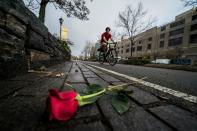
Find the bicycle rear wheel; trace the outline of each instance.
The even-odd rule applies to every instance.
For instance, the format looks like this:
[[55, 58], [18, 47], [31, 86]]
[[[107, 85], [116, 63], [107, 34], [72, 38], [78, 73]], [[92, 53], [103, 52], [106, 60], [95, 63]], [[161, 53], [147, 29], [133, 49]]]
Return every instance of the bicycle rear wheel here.
[[111, 66], [114, 66], [118, 61], [118, 55], [117, 51], [113, 49], [114, 50], [111, 50], [108, 57], [108, 61]]
[[99, 55], [98, 60], [100, 64], [103, 64], [105, 60], [105, 53], [101, 51], [100, 51]]

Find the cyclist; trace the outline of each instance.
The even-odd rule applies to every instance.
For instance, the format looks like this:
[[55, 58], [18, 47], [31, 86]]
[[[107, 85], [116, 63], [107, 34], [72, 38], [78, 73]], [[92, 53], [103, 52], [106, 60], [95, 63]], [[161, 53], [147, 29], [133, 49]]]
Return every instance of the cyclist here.
[[100, 45], [101, 43], [101, 49], [100, 47], [101, 51], [104, 50], [102, 51], [107, 51], [107, 46], [109, 41], [111, 40], [113, 42], [115, 41], [112, 39], [112, 35], [110, 33], [110, 29], [111, 31], [110, 27], [106, 27], [105, 31], [106, 32], [102, 33], [101, 38]]

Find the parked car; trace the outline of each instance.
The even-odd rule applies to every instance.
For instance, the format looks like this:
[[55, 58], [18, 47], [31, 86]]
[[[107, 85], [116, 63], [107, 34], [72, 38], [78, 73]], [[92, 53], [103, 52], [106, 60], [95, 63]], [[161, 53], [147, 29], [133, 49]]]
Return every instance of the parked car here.
[[170, 61], [172, 60], [168, 59], [158, 59], [151, 61], [151, 63], [158, 64], [170, 64]]

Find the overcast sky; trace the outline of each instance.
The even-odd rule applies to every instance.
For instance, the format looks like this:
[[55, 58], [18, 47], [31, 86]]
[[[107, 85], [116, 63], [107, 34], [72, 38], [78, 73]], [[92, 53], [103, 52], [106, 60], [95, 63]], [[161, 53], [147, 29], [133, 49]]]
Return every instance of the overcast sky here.
[[[58, 20], [61, 16], [64, 20], [64, 24], [69, 30], [69, 39], [74, 42], [75, 46], [71, 47], [72, 51], [72, 55], [80, 55], [85, 45], [86, 41], [96, 42], [100, 36], [101, 33], [106, 29], [104, 28], [108, 26], [112, 28], [112, 30], [116, 30], [116, 22], [114, 21], [118, 21], [118, 15], [120, 11], [124, 11], [126, 6], [128, 5], [132, 5], [132, 7], [136, 7], [138, 3], [140, 0], [93, 0], [93, 2], [88, 2], [87, 6], [90, 10], [89, 21], [81, 21], [75, 18], [67, 18], [65, 14], [60, 10], [56, 10], [52, 4], [48, 4], [46, 11], [46, 20], [45, 24], [48, 28], [51, 33], [53, 34], [55, 33], [59, 35], [59, 20]], [[142, 0], [140, 1], [144, 4], [144, 8], [148, 10], [148, 15], [151, 16], [158, 18], [155, 24], [157, 26], [164, 24], [173, 20], [175, 16], [189, 9], [184, 7], [182, 2], [179, 0]]]

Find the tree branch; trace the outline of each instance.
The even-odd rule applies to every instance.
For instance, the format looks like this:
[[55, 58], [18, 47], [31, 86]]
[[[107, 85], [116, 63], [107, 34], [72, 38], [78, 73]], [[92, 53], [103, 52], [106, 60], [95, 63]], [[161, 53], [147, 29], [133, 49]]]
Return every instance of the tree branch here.
[[197, 4], [197, 0], [180, 0], [184, 2], [184, 6], [190, 6], [195, 7]]
[[[137, 34], [142, 32], [152, 27], [152, 24], [156, 21], [150, 17], [148, 20], [145, 20], [145, 16], [147, 15], [147, 11], [145, 10], [144, 9], [142, 3], [140, 2], [137, 7], [138, 8], [134, 9], [130, 6], [132, 5], [126, 7], [126, 10], [123, 12], [119, 13], [119, 21], [118, 26], [124, 29], [127, 33], [131, 42], [131, 51], [132, 49], [132, 44], [134, 39]], [[131, 52], [131, 57], [132, 55], [132, 50]]]

